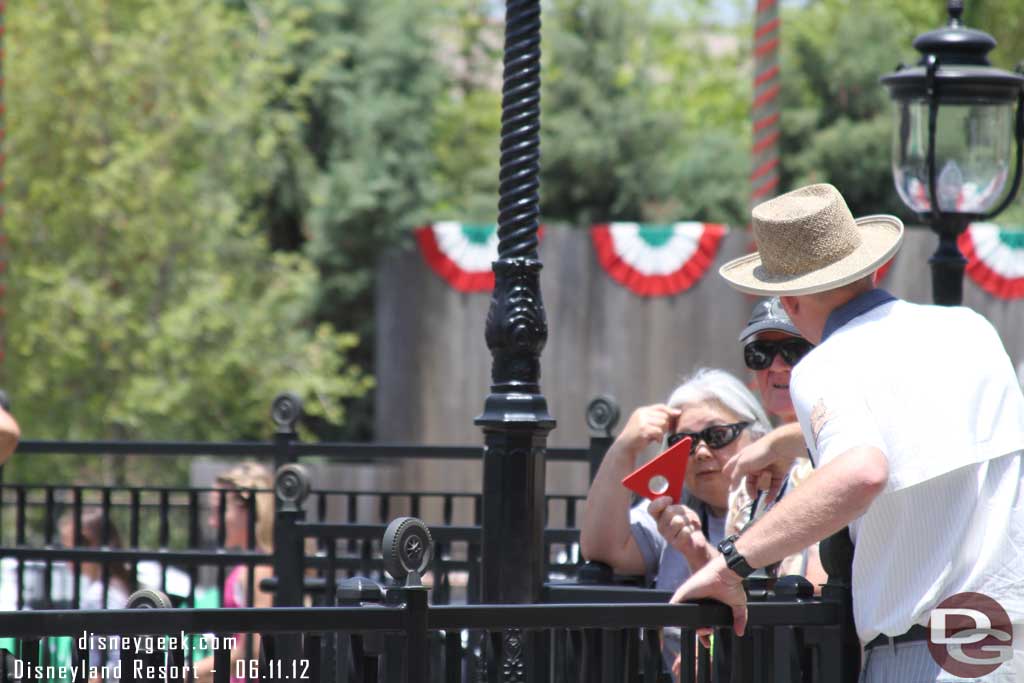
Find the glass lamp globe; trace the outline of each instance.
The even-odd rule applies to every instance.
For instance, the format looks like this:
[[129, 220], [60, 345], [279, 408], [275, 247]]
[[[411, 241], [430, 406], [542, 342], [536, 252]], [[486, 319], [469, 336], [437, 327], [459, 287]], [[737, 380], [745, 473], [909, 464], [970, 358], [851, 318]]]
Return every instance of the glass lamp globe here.
[[[941, 212], [983, 214], [993, 209], [1004, 195], [1010, 174], [1015, 140], [1013, 134], [1014, 102], [1001, 103], [941, 104], [936, 116], [935, 147], [936, 198]], [[897, 124], [894, 128], [892, 169], [895, 186], [903, 202], [916, 213], [929, 214], [932, 209], [928, 160], [929, 130], [929, 103], [924, 100], [897, 103]]]
[[[913, 45], [923, 55], [916, 66], [899, 68], [881, 78], [895, 104], [896, 123], [893, 140], [892, 167], [895, 186], [903, 202], [919, 215], [958, 214], [964, 217], [979, 217], [1001, 208], [1016, 188], [1018, 161], [1014, 154], [1022, 135], [1021, 103], [1024, 99], [1024, 76], [992, 67], [987, 56], [997, 43], [988, 33], [965, 27], [961, 20], [963, 0], [948, 1], [949, 22], [945, 27], [919, 35]], [[932, 193], [932, 177], [936, 187]]]

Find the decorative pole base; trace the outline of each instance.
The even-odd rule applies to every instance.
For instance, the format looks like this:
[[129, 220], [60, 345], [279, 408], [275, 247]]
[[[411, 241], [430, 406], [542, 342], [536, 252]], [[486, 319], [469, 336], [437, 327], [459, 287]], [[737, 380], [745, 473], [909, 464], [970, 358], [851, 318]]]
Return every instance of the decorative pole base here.
[[938, 305], [957, 306], [962, 304], [963, 296], [963, 278], [967, 261], [959, 249], [957, 238], [967, 227], [967, 221], [957, 221], [939, 226], [932, 225], [932, 229], [939, 233], [939, 244], [937, 250], [929, 259], [932, 275], [933, 302]]

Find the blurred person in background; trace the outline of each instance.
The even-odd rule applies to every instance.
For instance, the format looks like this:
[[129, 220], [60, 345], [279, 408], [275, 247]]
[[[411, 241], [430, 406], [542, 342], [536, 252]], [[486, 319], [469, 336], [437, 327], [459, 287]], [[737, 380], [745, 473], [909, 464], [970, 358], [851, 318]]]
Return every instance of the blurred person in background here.
[[[223, 503], [223, 548], [230, 550], [252, 550], [269, 554], [273, 553], [274, 506], [273, 475], [267, 467], [254, 461], [245, 461], [216, 477], [209, 499], [209, 526], [219, 534], [221, 527], [221, 508]], [[268, 564], [255, 565], [251, 577], [248, 565], [240, 564], [231, 569], [224, 581], [221, 606], [230, 608], [247, 607], [265, 608], [273, 606], [273, 595], [259, 588], [260, 582], [273, 576], [273, 567]], [[200, 683], [213, 682], [214, 657], [212, 655], [195, 662], [196, 681]], [[231, 652], [232, 682], [245, 681], [234, 675], [236, 661], [246, 658], [246, 634], [236, 634], [236, 643]], [[259, 634], [252, 634], [252, 658], [257, 657], [259, 652]], [[253, 605], [248, 605], [249, 585], [253, 587]], [[254, 530], [253, 538], [249, 539], [250, 521]]]
[[[84, 610], [123, 609], [135, 587], [135, 578], [130, 566], [121, 562], [106, 562], [108, 574], [104, 583], [103, 567], [100, 563], [84, 561], [79, 563], [81, 586], [79, 608]], [[64, 547], [117, 549], [123, 547], [119, 532], [113, 521], [104, 519], [103, 510], [99, 508], [89, 508], [82, 511], [78, 539], [75, 538], [74, 519], [73, 513], [67, 513], [60, 518], [58, 525], [61, 541]], [[119, 660], [119, 649], [100, 650], [91, 648], [88, 655], [89, 667], [114, 666]], [[99, 683], [104, 679], [98, 677], [90, 679], [90, 683]], [[106, 538], [103, 530], [106, 523]]]

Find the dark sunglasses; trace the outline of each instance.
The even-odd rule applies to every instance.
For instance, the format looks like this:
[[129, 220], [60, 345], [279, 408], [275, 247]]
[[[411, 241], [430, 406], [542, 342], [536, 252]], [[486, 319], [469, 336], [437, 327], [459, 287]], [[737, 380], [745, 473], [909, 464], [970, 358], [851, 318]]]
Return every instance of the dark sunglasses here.
[[726, 446], [736, 440], [742, 431], [749, 426], [751, 422], [739, 422], [731, 424], [710, 426], [698, 432], [677, 432], [668, 436], [667, 444], [671, 446], [688, 437], [692, 438], [690, 449], [690, 455], [694, 453], [699, 442], [704, 441], [711, 449], [718, 449]]
[[787, 365], [793, 366], [814, 347], [811, 343], [803, 339], [788, 339], [780, 341], [769, 341], [759, 340], [748, 343], [744, 348], [744, 360], [747, 367], [752, 370], [763, 370], [769, 368], [777, 354], [781, 354], [782, 358]]

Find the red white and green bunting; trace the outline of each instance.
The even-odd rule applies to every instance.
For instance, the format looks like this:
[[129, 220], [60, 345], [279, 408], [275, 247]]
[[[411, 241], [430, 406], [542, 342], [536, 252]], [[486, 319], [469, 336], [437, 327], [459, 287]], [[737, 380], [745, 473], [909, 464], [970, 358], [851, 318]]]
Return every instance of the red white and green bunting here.
[[674, 295], [687, 290], [703, 277], [713, 262], [727, 229], [725, 225], [694, 222], [683, 222], [671, 224], [648, 224], [618, 222], [592, 226], [591, 234], [599, 263], [612, 278], [636, 294], [649, 297]]
[[958, 239], [959, 248], [968, 260], [966, 272], [978, 285], [991, 294], [1002, 299], [1013, 299], [1024, 298], [1024, 231], [1006, 230], [993, 223], [973, 223]]
[[[491, 292], [494, 286], [492, 263], [498, 259], [498, 237], [496, 224], [475, 224], [455, 222], [440, 222], [416, 228], [415, 235], [422, 254], [431, 269], [458, 291], [466, 293]], [[543, 238], [543, 225], [538, 231], [538, 239]]]

